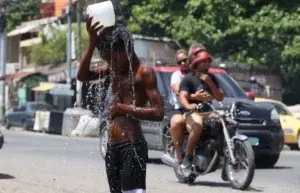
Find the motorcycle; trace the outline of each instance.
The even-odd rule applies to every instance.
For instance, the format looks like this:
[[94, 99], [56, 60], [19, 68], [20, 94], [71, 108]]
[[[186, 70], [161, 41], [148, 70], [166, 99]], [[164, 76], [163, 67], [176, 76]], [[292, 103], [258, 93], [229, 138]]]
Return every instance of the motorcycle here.
[[[193, 183], [198, 176], [214, 172], [221, 166], [222, 168], [222, 179], [229, 182], [233, 188], [241, 190], [247, 189], [250, 185], [253, 179], [255, 171], [255, 158], [252, 146], [247, 136], [242, 135], [237, 132], [238, 124], [234, 119], [235, 113], [237, 111], [237, 107], [236, 103], [233, 103], [228, 110], [217, 110], [209, 103], [202, 103], [197, 105], [197, 107], [195, 111], [201, 113], [211, 111], [217, 115], [207, 119], [204, 123], [205, 128], [195, 150], [193, 163], [190, 169], [182, 169], [179, 164], [177, 164], [174, 158], [174, 146], [170, 139], [169, 147], [162, 157], [162, 162], [172, 167], [179, 182], [184, 183]], [[244, 167], [246, 170], [246, 174], [244, 179], [239, 182], [240, 178], [234, 175]], [[183, 150], [186, 148], [188, 137], [188, 133], [186, 132], [184, 137]], [[241, 152], [242, 149], [245, 153]]]

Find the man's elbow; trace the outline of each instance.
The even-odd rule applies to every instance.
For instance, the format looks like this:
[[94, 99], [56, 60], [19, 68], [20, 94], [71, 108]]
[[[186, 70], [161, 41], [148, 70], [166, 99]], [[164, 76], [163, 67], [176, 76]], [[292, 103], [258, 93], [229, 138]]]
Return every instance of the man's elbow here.
[[163, 108], [158, 110], [157, 109], [155, 116], [154, 117], [154, 121], [162, 121], [164, 118], [164, 109]]
[[83, 82], [84, 81], [83, 78], [80, 73], [77, 73], [77, 77], [76, 75], [77, 80]]
[[83, 82], [88, 81], [86, 77], [87, 76], [83, 76], [85, 75], [83, 74], [79, 71], [78, 70], [77, 76], [77, 80], [81, 82]]

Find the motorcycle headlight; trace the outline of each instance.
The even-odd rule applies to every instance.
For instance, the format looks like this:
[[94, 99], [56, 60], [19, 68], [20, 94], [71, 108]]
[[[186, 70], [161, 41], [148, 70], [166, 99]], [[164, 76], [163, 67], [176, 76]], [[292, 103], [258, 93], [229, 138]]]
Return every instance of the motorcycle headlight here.
[[280, 120], [278, 112], [277, 113], [276, 109], [273, 109], [271, 112], [271, 120], [275, 123], [280, 123]]

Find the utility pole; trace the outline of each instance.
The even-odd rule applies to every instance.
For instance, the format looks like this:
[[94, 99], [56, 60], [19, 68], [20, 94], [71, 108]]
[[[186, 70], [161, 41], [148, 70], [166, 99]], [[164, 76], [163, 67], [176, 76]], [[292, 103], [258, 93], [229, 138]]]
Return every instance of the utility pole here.
[[71, 82], [72, 74], [71, 76], [72, 66], [72, 58], [71, 60], [72, 54], [72, 0], [69, 0], [69, 5], [67, 17], [68, 17], [68, 27], [67, 44], [67, 59], [68, 71], [67, 84], [70, 84], [71, 86]]
[[[6, 7], [8, 3], [6, 0], [0, 0], [0, 39], [1, 43], [0, 52], [1, 52], [0, 57], [0, 63], [1, 73], [0, 75], [2, 76], [6, 74]], [[1, 91], [2, 99], [0, 104], [1, 110], [1, 120], [4, 121], [5, 113], [6, 107], [5, 109], [6, 103], [6, 99], [5, 101], [6, 95], [5, 83], [3, 80], [1, 83]]]
[[[82, 40], [81, 31], [81, 19], [82, 11], [81, 4], [81, 0], [77, 0], [77, 33], [78, 31], [77, 38], [77, 59], [78, 63], [77, 65], [79, 69], [79, 67], [81, 56], [81, 50], [82, 52], [81, 45], [81, 38]], [[81, 94], [82, 83], [76, 79], [76, 105], [77, 107], [81, 107], [82, 101], [82, 92]]]

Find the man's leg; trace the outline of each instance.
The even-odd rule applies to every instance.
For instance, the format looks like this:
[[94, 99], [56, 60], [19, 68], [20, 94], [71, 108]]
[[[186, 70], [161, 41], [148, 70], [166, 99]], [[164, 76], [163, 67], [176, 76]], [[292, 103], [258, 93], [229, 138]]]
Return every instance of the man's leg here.
[[170, 130], [171, 137], [175, 148], [175, 158], [178, 163], [182, 163], [183, 159], [182, 151], [181, 147], [182, 148], [183, 139], [185, 126], [185, 122], [184, 118], [182, 114], [174, 114], [171, 119], [170, 126], [171, 127]]
[[106, 154], [105, 161], [106, 166], [106, 170], [108, 181], [109, 186], [110, 190], [111, 193], [122, 193], [121, 189], [120, 170], [120, 162], [117, 155], [116, 149], [112, 149], [108, 148], [108, 150]]
[[140, 141], [133, 144], [132, 144], [121, 150], [122, 162], [121, 183], [122, 189], [122, 193], [145, 193], [146, 191], [146, 165], [148, 161], [148, 149], [146, 141]]
[[203, 130], [203, 121], [204, 117], [202, 114], [196, 113], [192, 113], [192, 114], [188, 116], [186, 121], [187, 123], [187, 129], [189, 132], [189, 136], [187, 146], [186, 154], [183, 161], [182, 167], [185, 168], [190, 168], [192, 164], [195, 146], [198, 144]]

